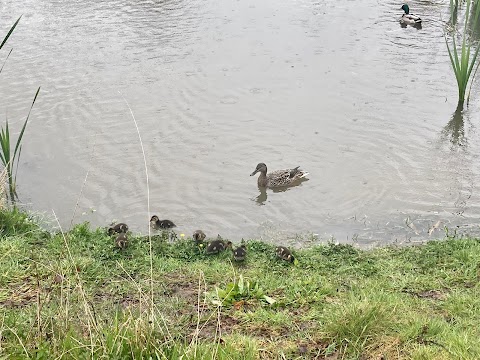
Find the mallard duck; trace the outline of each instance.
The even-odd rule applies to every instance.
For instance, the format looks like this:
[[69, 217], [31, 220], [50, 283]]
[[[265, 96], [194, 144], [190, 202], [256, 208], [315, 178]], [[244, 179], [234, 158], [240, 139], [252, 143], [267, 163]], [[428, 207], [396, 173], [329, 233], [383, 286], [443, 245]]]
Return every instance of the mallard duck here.
[[206, 236], [204, 232], [201, 230], [197, 230], [193, 233], [192, 237], [196, 244], [198, 245], [202, 243], [203, 243], [204, 240]]
[[298, 166], [292, 169], [277, 170], [267, 174], [267, 166], [263, 163], [259, 163], [256, 167], [255, 171], [250, 174], [251, 177], [260, 171], [260, 175], [258, 178], [258, 186], [262, 188], [266, 187], [271, 188], [289, 186], [295, 184], [308, 175], [308, 173], [300, 170]]
[[232, 244], [231, 241], [226, 242], [218, 235], [216, 240], [213, 241], [209, 243], [206, 249], [206, 253], [209, 254], [218, 254], [218, 253], [223, 251], [228, 248], [231, 248]]
[[119, 224], [112, 225], [112, 226], [108, 228], [108, 234], [111, 235], [115, 234], [115, 233], [119, 234], [122, 233], [126, 233], [128, 230], [128, 225], [124, 223], [117, 223]]
[[127, 237], [125, 233], [122, 233], [118, 235], [115, 241], [115, 244], [117, 248], [124, 249], [127, 247], [128, 243], [128, 241]]
[[406, 4], [405, 4], [400, 8], [405, 12], [400, 19], [400, 22], [406, 24], [413, 25], [417, 25], [421, 24], [422, 21], [420, 17], [409, 13], [409, 6]]
[[295, 259], [290, 250], [287, 248], [283, 246], [278, 246], [276, 249], [276, 255], [283, 260], [293, 263], [295, 260]]
[[157, 215], [153, 215], [150, 220], [150, 224], [153, 229], [169, 229], [175, 227], [177, 226], [171, 221], [169, 220], [160, 220]]
[[242, 245], [234, 250], [232, 248], [233, 253], [233, 257], [235, 261], [244, 261], [246, 257], [247, 253], [247, 250], [246, 245], [242, 244]]

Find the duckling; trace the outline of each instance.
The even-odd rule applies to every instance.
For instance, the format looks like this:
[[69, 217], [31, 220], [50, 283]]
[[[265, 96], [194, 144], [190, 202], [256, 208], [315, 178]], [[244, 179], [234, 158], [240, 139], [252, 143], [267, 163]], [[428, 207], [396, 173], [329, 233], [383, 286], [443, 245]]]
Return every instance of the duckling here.
[[124, 233], [122, 233], [118, 235], [115, 241], [115, 243], [116, 247], [120, 249], [124, 249], [126, 248], [128, 244], [128, 240], [126, 234]]
[[234, 250], [232, 248], [234, 260], [237, 261], [244, 261], [246, 257], [247, 253], [246, 245], [242, 244], [242, 245], [238, 247]]
[[153, 229], [169, 229], [175, 227], [177, 226], [171, 221], [169, 220], [160, 220], [157, 215], [153, 215], [150, 220], [150, 224]]
[[284, 187], [297, 184], [310, 173], [303, 171], [299, 169], [299, 166], [291, 169], [277, 170], [267, 174], [267, 167], [265, 163], [259, 163], [254, 171], [249, 176], [253, 176], [260, 171], [260, 175], [257, 181], [258, 187], [263, 188], [271, 188]]
[[196, 245], [202, 244], [206, 236], [204, 232], [201, 230], [197, 230], [193, 233], [192, 237], [195, 242]]
[[289, 262], [294, 263], [295, 259], [290, 250], [287, 248], [283, 246], [278, 246], [276, 249], [276, 251], [277, 257], [281, 258], [281, 259]]
[[218, 254], [218, 253], [223, 251], [228, 248], [231, 248], [232, 244], [231, 241], [226, 242], [218, 235], [216, 240], [213, 241], [209, 243], [206, 249], [206, 253], [209, 254]]
[[108, 228], [108, 234], [111, 235], [115, 234], [115, 233], [119, 234], [122, 233], [126, 233], [128, 230], [128, 225], [124, 223], [117, 223], [119, 224], [112, 225], [112, 226]]
[[403, 12], [405, 12], [400, 19], [400, 22], [404, 24], [415, 25], [420, 25], [422, 21], [420, 17], [409, 13], [409, 6], [406, 4], [404, 4], [400, 9], [405, 11]]

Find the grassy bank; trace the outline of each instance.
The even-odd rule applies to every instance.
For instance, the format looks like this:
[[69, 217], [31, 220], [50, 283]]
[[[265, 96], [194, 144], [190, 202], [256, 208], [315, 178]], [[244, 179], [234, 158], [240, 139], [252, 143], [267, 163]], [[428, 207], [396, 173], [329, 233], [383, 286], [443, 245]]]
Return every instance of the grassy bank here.
[[116, 249], [104, 229], [90, 229], [88, 224], [79, 225], [67, 233], [52, 234], [42, 230], [23, 213], [1, 210], [0, 215], [0, 357], [9, 359], [30, 357], [38, 359], [85, 358], [242, 359], [295, 359], [299, 358], [354, 359], [390, 359], [405, 358], [428, 359], [480, 359], [480, 300], [479, 287], [480, 241], [473, 239], [434, 241], [422, 246], [361, 251], [350, 246], [326, 245], [295, 252], [299, 262], [295, 265], [274, 258], [274, 247], [257, 241], [248, 241], [248, 258], [244, 264], [231, 264], [231, 252], [212, 257], [205, 255], [187, 239], [171, 243], [160, 235], [153, 238], [153, 257], [149, 256], [148, 238], [131, 236], [129, 247], [122, 251]]

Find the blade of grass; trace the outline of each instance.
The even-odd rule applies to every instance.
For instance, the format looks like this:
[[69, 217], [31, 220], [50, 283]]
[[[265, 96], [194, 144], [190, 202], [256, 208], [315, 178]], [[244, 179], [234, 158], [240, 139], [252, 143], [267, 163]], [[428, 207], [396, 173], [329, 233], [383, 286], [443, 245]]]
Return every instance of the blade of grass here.
[[30, 108], [28, 114], [21, 131], [19, 137], [18, 137], [15, 149], [13, 156], [14, 159], [16, 155], [22, 139], [27, 124], [33, 107], [35, 103], [41, 88], [42, 87], [39, 87], [36, 93]]
[[7, 41], [8, 39], [11, 35], [23, 15], [21, 15], [14, 24], [9, 31], [0, 45], [0, 49], [2, 49], [2, 48]]
[[9, 57], [13, 50], [14, 49], [11, 49], [8, 54], [4, 61], [4, 62], [1, 68], [0, 69], [0, 73], [2, 72], [7, 60], [8, 60]]

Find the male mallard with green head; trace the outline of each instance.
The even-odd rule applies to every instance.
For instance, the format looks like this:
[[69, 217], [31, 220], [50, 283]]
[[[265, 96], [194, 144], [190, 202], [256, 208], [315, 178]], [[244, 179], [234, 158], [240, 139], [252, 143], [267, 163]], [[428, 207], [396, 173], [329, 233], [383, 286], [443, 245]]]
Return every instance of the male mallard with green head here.
[[157, 215], [153, 215], [150, 220], [150, 224], [153, 229], [169, 229], [175, 227], [177, 226], [171, 221], [169, 220], [160, 220]]
[[295, 259], [293, 255], [289, 249], [283, 246], [278, 246], [276, 249], [276, 255], [281, 259], [289, 262], [294, 263]]
[[117, 223], [119, 224], [112, 225], [112, 226], [108, 228], [108, 234], [111, 235], [115, 234], [115, 233], [119, 234], [122, 233], [126, 233], [128, 230], [128, 225], [124, 223]]
[[216, 240], [213, 241], [209, 243], [206, 249], [206, 253], [209, 254], [217, 254], [232, 246], [232, 242], [230, 241], [226, 242], [218, 235]]
[[401, 8], [401, 10], [404, 10], [404, 13], [400, 19], [400, 22], [404, 24], [413, 25], [419, 25], [423, 22], [422, 21], [420, 17], [416, 15], [410, 14], [409, 10], [409, 6], [405, 3]]
[[264, 188], [270, 188], [283, 187], [293, 185], [299, 182], [309, 174], [301, 170], [300, 171], [299, 166], [292, 169], [277, 170], [267, 174], [267, 167], [265, 163], [259, 163], [254, 171], [249, 175], [252, 176], [256, 174], [256, 173], [260, 172], [257, 182], [259, 187]]

